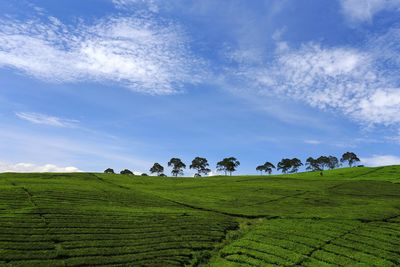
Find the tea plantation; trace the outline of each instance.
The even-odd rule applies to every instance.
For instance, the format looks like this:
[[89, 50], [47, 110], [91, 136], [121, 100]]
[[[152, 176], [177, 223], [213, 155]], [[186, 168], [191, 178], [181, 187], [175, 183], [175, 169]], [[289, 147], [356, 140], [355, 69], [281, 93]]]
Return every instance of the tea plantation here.
[[24, 174], [8, 173], [0, 174], [0, 266], [267, 266], [400, 266], [400, 165], [374, 168], [346, 168], [326, 171], [322, 177], [316, 172], [268, 176], [222, 176], [202, 178], [186, 178], [152, 177], [90, 173], [56, 174]]

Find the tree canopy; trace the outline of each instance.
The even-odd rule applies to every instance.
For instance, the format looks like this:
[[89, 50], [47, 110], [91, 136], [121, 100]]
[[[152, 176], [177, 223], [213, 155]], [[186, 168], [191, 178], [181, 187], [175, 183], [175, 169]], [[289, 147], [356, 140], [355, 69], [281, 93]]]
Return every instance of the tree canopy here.
[[183, 169], [187, 168], [186, 167], [186, 165], [180, 160], [182, 159], [176, 158], [170, 158], [172, 159], [168, 162], [168, 166], [172, 167], [172, 172], [171, 170], [172, 175], [176, 177], [183, 174]]
[[191, 169], [196, 169], [197, 171], [195, 178], [196, 177], [201, 177], [201, 174], [205, 174], [206, 176], [211, 170], [207, 167], [209, 166], [208, 162], [206, 158], [198, 157], [196, 157], [196, 158], [192, 160], [192, 164], [188, 167]]
[[351, 167], [356, 163], [360, 161], [360, 160], [355, 153], [351, 152], [347, 152], [343, 154], [340, 160], [342, 163], [347, 162], [349, 163], [347, 164]]
[[275, 167], [272, 163], [268, 162], [265, 162], [265, 163], [256, 167], [256, 170], [261, 172], [261, 174], [264, 172], [270, 174], [271, 174], [273, 168], [274, 170], [275, 168]]
[[[306, 170], [313, 171], [322, 171], [328, 169], [335, 169], [342, 165], [342, 163], [346, 163], [351, 167], [361, 161], [354, 152], [345, 152], [339, 160], [337, 157], [331, 155], [327, 156], [323, 155], [318, 157], [319, 158], [308, 157], [305, 162]], [[264, 173], [271, 174], [273, 169], [279, 170], [283, 173], [296, 173], [303, 164], [301, 160], [297, 158], [283, 158], [276, 166], [270, 162], [266, 162], [256, 167], [257, 171], [261, 172], [261, 176]], [[208, 175], [211, 171], [207, 158], [196, 156], [191, 162], [189, 168], [196, 170], [194, 177], [200, 177], [203, 175]], [[217, 171], [223, 171], [226, 176], [229, 172], [229, 175], [236, 171], [240, 163], [235, 157], [228, 157], [216, 163]], [[171, 158], [167, 165], [172, 168], [171, 172], [173, 176], [183, 175], [183, 171], [186, 167], [186, 164], [179, 158]], [[159, 176], [164, 176], [164, 168], [161, 164], [156, 162], [150, 169], [151, 174], [155, 173]], [[119, 173], [124, 174], [134, 175], [133, 172], [128, 169], [124, 169]], [[107, 168], [103, 173], [114, 173], [113, 168]], [[142, 176], [146, 176], [147, 174], [143, 172]]]
[[228, 158], [224, 158], [222, 161], [218, 162], [216, 166], [218, 171], [224, 171], [225, 175], [226, 175], [228, 171], [231, 176], [232, 174], [232, 172], [236, 171], [236, 169], [240, 164], [240, 162], [234, 157], [230, 157]]
[[326, 168], [333, 169], [338, 167], [339, 166], [339, 162], [337, 158], [333, 156], [321, 156], [316, 159], [315, 159], [311, 157], [307, 158], [306, 163], [306, 169], [312, 171], [321, 171], [325, 169]]
[[303, 165], [303, 164], [300, 159], [294, 158], [291, 159], [285, 158], [279, 162], [277, 166], [277, 170], [282, 170], [282, 173], [294, 173], [298, 171], [299, 167]]
[[329, 157], [328, 168], [330, 169], [334, 169], [339, 167], [339, 161], [337, 157], [333, 156], [329, 156], [328, 159]]
[[153, 174], [153, 173], [157, 173], [158, 176], [164, 172], [164, 168], [161, 164], [157, 163], [153, 163], [155, 164], [151, 167], [149, 171]]
[[306, 170], [315, 171], [319, 171], [321, 170], [318, 160], [313, 158], [314, 157], [310, 157], [308, 158], [307, 159], [305, 164], [306, 166]]
[[104, 173], [113, 174], [115, 173], [113, 169], [109, 168], [107, 168], [104, 172]]
[[133, 172], [128, 169], [125, 169], [121, 171], [120, 174], [129, 175], [134, 175]]

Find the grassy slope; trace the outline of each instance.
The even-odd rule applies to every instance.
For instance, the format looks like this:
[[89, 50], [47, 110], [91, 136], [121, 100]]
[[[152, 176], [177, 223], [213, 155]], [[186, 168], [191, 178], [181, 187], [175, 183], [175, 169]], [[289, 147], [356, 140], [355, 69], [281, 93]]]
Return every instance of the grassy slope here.
[[[330, 265], [364, 265], [393, 266], [400, 265], [400, 195], [400, 165], [376, 168], [347, 168], [324, 172], [323, 178], [317, 173], [301, 173], [292, 175], [215, 177], [194, 179], [177, 178], [139, 177], [99, 174], [0, 174], [0, 265], [43, 266], [73, 266], [109, 264], [160, 266], [192, 265], [198, 260], [212, 255], [209, 266], [234, 266], [241, 264], [250, 266], [285, 265], [297, 264], [315, 266]], [[228, 240], [223, 241], [228, 230], [236, 228], [239, 223], [245, 226], [243, 231], [228, 235]], [[206, 252], [214, 250], [212, 254]]]

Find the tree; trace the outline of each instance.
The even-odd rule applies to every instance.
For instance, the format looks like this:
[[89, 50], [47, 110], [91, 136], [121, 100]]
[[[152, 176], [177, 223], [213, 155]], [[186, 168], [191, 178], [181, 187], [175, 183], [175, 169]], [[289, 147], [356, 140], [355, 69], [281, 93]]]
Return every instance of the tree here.
[[268, 162], [265, 162], [265, 163], [256, 167], [256, 170], [261, 172], [261, 176], [263, 171], [269, 174], [271, 174], [273, 168], [275, 168], [275, 167], [272, 163]]
[[162, 173], [157, 176], [161, 177], [168, 177], [163, 173]]
[[284, 173], [287, 173], [291, 167], [291, 160], [287, 158], [285, 158], [281, 160], [277, 165], [277, 170], [281, 170], [283, 174]]
[[170, 158], [172, 159], [168, 162], [168, 166], [172, 167], [172, 172], [171, 170], [172, 175], [176, 177], [176, 176], [184, 174], [183, 173], [183, 169], [187, 167], [186, 166], [181, 160], [182, 159], [176, 158]]
[[236, 169], [240, 164], [240, 162], [234, 157], [228, 157], [230, 158], [225, 158], [221, 161], [217, 163], [217, 167], [216, 165], [218, 171], [224, 171], [225, 173], [226, 176], [228, 171], [232, 176], [232, 172], [236, 171]]
[[192, 160], [192, 164], [188, 167], [191, 169], [196, 169], [197, 171], [197, 176], [194, 177], [201, 177], [201, 175], [202, 173], [206, 175], [211, 171], [209, 168], [207, 168], [209, 165], [207, 159], [200, 157], [196, 157], [196, 158]]
[[340, 160], [343, 163], [347, 161], [349, 166], [352, 167], [354, 163], [359, 162], [360, 160], [355, 153], [351, 152], [347, 152], [343, 154]]
[[277, 170], [282, 170], [282, 173], [294, 173], [298, 171], [299, 167], [303, 165], [301, 161], [299, 159], [295, 158], [291, 159], [285, 158], [279, 162], [277, 166]]
[[120, 174], [129, 175], [134, 175], [133, 172], [128, 169], [125, 169], [121, 171]]
[[109, 174], [114, 174], [115, 173], [113, 169], [109, 168], [108, 168], [103, 172]]
[[325, 168], [329, 166], [329, 157], [325, 156], [319, 156], [321, 157], [317, 158], [317, 162], [319, 166], [320, 170], [324, 170]]
[[329, 156], [328, 159], [329, 157], [328, 168], [330, 169], [334, 169], [339, 167], [339, 161], [337, 157], [333, 156]]
[[148, 176], [148, 174], [146, 173], [142, 173], [141, 176]]
[[154, 165], [150, 168], [149, 172], [153, 174], [153, 173], [157, 173], [158, 176], [164, 172], [164, 167], [158, 163], [154, 163]]
[[303, 164], [300, 159], [294, 158], [292, 160], [291, 158], [292, 169], [291, 167], [290, 173], [294, 173], [298, 171], [299, 167], [303, 165]]
[[311, 157], [309, 157], [308, 159], [307, 157], [306, 164], [306, 169], [312, 171], [319, 171], [321, 170], [320, 168], [320, 164], [319, 166], [318, 160]]

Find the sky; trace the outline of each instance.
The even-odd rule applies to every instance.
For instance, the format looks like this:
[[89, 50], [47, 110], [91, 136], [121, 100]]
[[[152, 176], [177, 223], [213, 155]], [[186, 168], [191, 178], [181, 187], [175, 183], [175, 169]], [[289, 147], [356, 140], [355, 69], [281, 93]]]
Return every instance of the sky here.
[[[200, 1], [180, 0], [72, 0], [64, 1], [42, 0], [5, 0], [0, 2], [0, 171], [89, 171], [100, 172], [109, 167], [117, 171], [127, 168], [137, 173], [147, 172], [155, 161], [165, 166], [170, 158], [179, 156], [188, 167], [195, 156], [207, 157], [213, 174], [217, 174], [215, 164], [225, 157], [235, 156], [241, 163], [236, 174], [256, 174], [255, 167], [267, 161], [275, 164], [283, 158], [297, 157], [304, 161], [308, 156], [333, 155], [339, 157], [346, 151], [356, 152], [365, 166], [400, 164], [400, 0], [257, 0], [204, 0]], [[193, 170], [185, 169], [185, 175], [193, 175]]]

